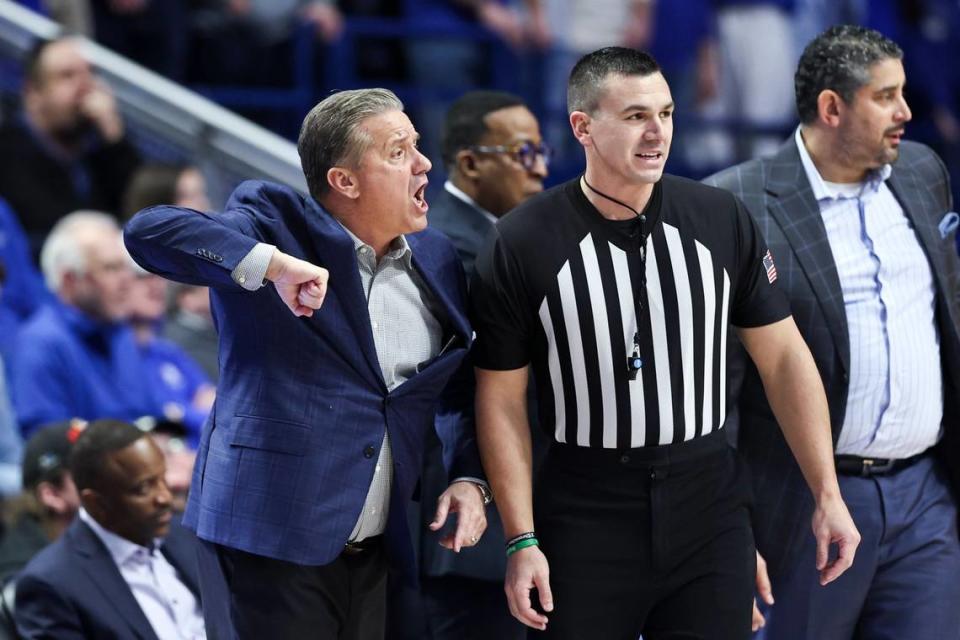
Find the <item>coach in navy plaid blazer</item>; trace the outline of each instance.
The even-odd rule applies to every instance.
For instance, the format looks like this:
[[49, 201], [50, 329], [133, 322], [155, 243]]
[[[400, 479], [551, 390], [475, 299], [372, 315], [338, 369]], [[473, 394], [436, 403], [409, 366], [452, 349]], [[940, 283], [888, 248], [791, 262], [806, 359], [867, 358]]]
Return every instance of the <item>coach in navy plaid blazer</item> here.
[[[456, 511], [458, 528], [448, 545], [457, 550], [477, 542], [485, 525], [482, 493], [469, 484], [483, 482], [472, 421], [460, 419], [473, 403], [466, 355], [474, 336], [465, 314], [466, 283], [455, 248], [440, 232], [426, 228], [424, 190], [430, 163], [416, 148], [416, 133], [395, 95], [379, 88], [335, 93], [317, 105], [305, 121], [299, 149], [312, 196], [304, 198], [288, 187], [252, 180], [239, 185], [221, 214], [206, 214], [164, 205], [140, 212], [127, 224], [125, 239], [131, 254], [143, 267], [167, 278], [211, 287], [211, 304], [220, 337], [220, 380], [216, 406], [203, 431], [184, 522], [217, 553], [230, 594], [229, 613], [220, 608], [214, 616], [224, 626], [228, 615], [240, 637], [382, 637], [387, 558], [402, 575], [415, 576], [413, 549], [405, 515], [421, 470], [426, 431], [436, 427], [451, 477], [470, 482], [453, 482], [438, 503], [436, 526]], [[396, 346], [373, 332], [379, 328], [396, 331], [406, 343]], [[390, 473], [391, 483], [379, 482], [379, 472]], [[400, 331], [400, 321], [412, 324], [408, 335]], [[414, 313], [430, 314], [419, 325]]]
[[[773, 157], [749, 161], [708, 178], [706, 182], [737, 194], [758, 223], [776, 263], [777, 275], [790, 298], [793, 316], [816, 361], [827, 394], [835, 446], [846, 417], [851, 370], [851, 344], [842, 285], [823, 217], [797, 144], [804, 144], [799, 134], [785, 143]], [[960, 264], [955, 247], [955, 230], [942, 222], [954, 218], [948, 174], [941, 160], [927, 146], [902, 140], [886, 184], [911, 226], [931, 272], [941, 361], [928, 363], [941, 371], [943, 388], [942, 436], [934, 450], [955, 489], [960, 488], [960, 293]], [[731, 357], [731, 392], [735, 409], [729, 420], [738, 422], [738, 447], [751, 469], [755, 497], [754, 524], [758, 551], [766, 558], [775, 589], [778, 577], [792, 585], [797, 581], [799, 556], [811, 537], [808, 523], [814, 504], [767, 402], [758, 374], [746, 358]], [[852, 609], [852, 623], [862, 625], [869, 615], [872, 624], [881, 617], [866, 598], [874, 580], [869, 559], [859, 584], [845, 574], [834, 594], [858, 593], [836, 606]], [[850, 637], [852, 628], [833, 635], [811, 630], [826, 623], [814, 619], [830, 617], [821, 599], [821, 605], [800, 604], [811, 608], [783, 637]], [[889, 598], [921, 597], [931, 603], [931, 581], [919, 569], [890, 591]], [[820, 37], [881, 42], [880, 34], [840, 26]], [[934, 631], [914, 626], [903, 637], [960, 638], [960, 628]], [[947, 547], [956, 548], [955, 506], [943, 510], [954, 515], [940, 525]], [[880, 526], [878, 554], [883, 565], [891, 561], [883, 544], [897, 534]], [[897, 46], [887, 40], [881, 62], [893, 60], [885, 69], [898, 69]], [[890, 482], [908, 482], [921, 494], [929, 490], [899, 472]], [[894, 98], [903, 104], [899, 130], [911, 115], [901, 97]], [[870, 511], [905, 510], [902, 505], [884, 503], [883, 509], [870, 507]], [[778, 598], [772, 614], [776, 622], [778, 608], [794, 606]], [[910, 533], [922, 543], [929, 529]], [[888, 631], [908, 622], [882, 622]], [[857, 558], [849, 575], [857, 575]], [[836, 58], [844, 55], [833, 49], [829, 54]], [[884, 513], [881, 519], [904, 514]], [[862, 544], [857, 557], [867, 552]], [[859, 530], [865, 531], [854, 512]]]

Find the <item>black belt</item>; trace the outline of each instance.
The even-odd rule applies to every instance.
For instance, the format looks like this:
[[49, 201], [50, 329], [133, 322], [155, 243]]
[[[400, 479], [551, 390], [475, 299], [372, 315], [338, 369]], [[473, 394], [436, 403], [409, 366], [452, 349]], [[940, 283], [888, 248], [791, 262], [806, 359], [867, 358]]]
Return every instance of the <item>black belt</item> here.
[[835, 459], [837, 473], [842, 475], [866, 477], [889, 475], [911, 466], [927, 456], [929, 452], [923, 452], [904, 459], [869, 458], [850, 455], [837, 455]]
[[369, 552], [377, 548], [382, 541], [382, 535], [377, 535], [358, 541], [350, 541], [345, 544], [342, 553], [344, 555], [352, 556]]

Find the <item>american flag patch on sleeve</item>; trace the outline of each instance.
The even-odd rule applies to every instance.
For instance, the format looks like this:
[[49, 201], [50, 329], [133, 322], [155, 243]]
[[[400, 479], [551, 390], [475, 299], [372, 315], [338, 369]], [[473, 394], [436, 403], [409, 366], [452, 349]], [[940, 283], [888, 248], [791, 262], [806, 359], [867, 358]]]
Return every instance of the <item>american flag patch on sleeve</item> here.
[[777, 280], [777, 272], [771, 252], [768, 249], [762, 259], [762, 263], [765, 269], [768, 280], [771, 284]]

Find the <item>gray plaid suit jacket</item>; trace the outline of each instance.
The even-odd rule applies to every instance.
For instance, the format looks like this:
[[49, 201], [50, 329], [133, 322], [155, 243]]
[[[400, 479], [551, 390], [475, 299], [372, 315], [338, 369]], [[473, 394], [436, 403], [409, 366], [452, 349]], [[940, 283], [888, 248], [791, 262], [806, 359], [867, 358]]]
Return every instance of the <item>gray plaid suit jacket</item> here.
[[[729, 190], [741, 199], [757, 222], [774, 257], [781, 285], [789, 295], [793, 316], [816, 361], [828, 399], [835, 444], [845, 415], [848, 388], [849, 338], [841, 287], [821, 215], [792, 136], [773, 157], [750, 161], [707, 178], [704, 182]], [[754, 527], [758, 550], [766, 559], [772, 576], [788, 570], [804, 536], [809, 536], [813, 501], [767, 402], [758, 373], [740, 347], [731, 358], [731, 404], [738, 420], [737, 444], [751, 471], [755, 498]], [[937, 294], [936, 316], [940, 334], [942, 363], [930, 363], [943, 371], [945, 400], [944, 436], [937, 449], [946, 458], [955, 488], [960, 485], [960, 341], [957, 336], [960, 317], [960, 271], [953, 233], [943, 238], [937, 225], [952, 206], [947, 170], [933, 151], [919, 143], [904, 142], [888, 183], [904, 210], [931, 265]]]

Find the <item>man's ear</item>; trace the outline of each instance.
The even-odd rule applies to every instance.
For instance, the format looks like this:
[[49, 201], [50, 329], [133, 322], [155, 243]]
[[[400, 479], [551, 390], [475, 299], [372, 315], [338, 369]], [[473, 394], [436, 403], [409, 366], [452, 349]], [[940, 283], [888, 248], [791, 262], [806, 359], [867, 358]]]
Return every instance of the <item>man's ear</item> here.
[[841, 96], [833, 90], [826, 89], [821, 91], [817, 98], [818, 118], [821, 122], [830, 127], [834, 128], [838, 126], [840, 121], [840, 117], [846, 105]]
[[80, 493], [81, 505], [100, 523], [106, 522], [109, 518], [109, 511], [103, 497], [96, 490], [89, 488], [85, 488]]
[[474, 178], [478, 177], [479, 173], [477, 166], [477, 158], [474, 152], [470, 150], [464, 149], [455, 154], [455, 164], [457, 171], [466, 177], [470, 178]]
[[591, 118], [587, 113], [580, 111], [573, 111], [568, 118], [574, 135], [583, 146], [590, 146], [591, 142], [590, 133]]
[[358, 198], [360, 194], [360, 186], [355, 173], [348, 169], [340, 167], [333, 167], [327, 171], [327, 178], [328, 184], [332, 190], [346, 197], [354, 200]]

